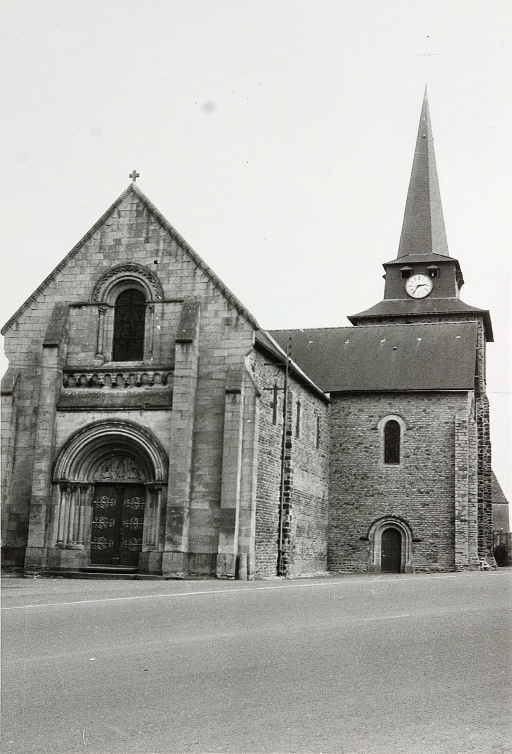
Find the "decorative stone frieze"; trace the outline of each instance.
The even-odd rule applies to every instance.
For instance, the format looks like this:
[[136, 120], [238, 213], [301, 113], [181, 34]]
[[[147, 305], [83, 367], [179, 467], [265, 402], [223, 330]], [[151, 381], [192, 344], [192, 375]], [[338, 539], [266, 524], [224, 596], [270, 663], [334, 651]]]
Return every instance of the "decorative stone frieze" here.
[[66, 370], [63, 374], [63, 387], [67, 389], [118, 389], [145, 388], [165, 386], [172, 383], [172, 372], [164, 369], [160, 370], [125, 370], [121, 371], [115, 369], [111, 370], [96, 370], [92, 371]]

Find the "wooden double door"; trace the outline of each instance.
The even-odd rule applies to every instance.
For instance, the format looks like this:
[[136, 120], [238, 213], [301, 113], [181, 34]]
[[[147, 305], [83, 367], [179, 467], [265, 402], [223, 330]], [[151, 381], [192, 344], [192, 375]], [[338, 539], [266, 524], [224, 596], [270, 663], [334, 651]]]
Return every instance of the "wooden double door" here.
[[105, 483], [95, 485], [91, 539], [91, 565], [135, 567], [138, 565], [139, 554], [142, 548], [145, 500], [145, 485], [130, 483]]

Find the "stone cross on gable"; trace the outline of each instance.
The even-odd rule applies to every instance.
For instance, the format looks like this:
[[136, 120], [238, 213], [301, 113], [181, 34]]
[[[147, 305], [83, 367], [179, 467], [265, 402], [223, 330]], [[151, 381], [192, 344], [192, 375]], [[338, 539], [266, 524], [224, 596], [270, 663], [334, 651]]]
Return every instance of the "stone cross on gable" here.
[[137, 178], [140, 177], [140, 174], [134, 170], [133, 171], [129, 176], [129, 177], [133, 180], [131, 181], [135, 183]]

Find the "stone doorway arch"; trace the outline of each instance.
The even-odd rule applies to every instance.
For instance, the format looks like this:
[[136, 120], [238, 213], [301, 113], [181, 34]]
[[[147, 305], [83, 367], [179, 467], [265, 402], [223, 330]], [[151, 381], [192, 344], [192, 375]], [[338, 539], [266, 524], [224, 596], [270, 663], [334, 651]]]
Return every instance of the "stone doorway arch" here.
[[369, 529], [368, 538], [370, 544], [369, 553], [368, 571], [375, 573], [389, 572], [402, 573], [414, 573], [413, 552], [413, 537], [411, 528], [405, 520], [395, 516], [385, 516], [375, 521]]
[[124, 567], [158, 573], [162, 547], [162, 523], [168, 467], [167, 456], [156, 437], [147, 429], [129, 421], [117, 420], [106, 420], [92, 423], [80, 430], [69, 439], [58, 454], [53, 474], [54, 502], [50, 532], [50, 558], [53, 565], [61, 568], [106, 567]]

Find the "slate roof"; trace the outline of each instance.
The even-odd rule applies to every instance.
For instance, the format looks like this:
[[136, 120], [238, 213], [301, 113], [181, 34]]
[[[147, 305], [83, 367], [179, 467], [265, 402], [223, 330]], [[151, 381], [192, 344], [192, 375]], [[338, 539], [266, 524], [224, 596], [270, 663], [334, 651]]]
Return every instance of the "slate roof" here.
[[426, 87], [423, 101], [405, 210], [397, 258], [406, 258], [410, 255], [418, 255], [429, 258], [435, 255], [449, 257], [448, 246], [443, 215], [437, 171], [427, 94]]
[[474, 307], [456, 298], [439, 298], [429, 297], [421, 300], [397, 299], [385, 299], [368, 309], [348, 317], [349, 321], [356, 325], [362, 318], [375, 318], [399, 316], [415, 317], [428, 315], [443, 314], [459, 315], [474, 314], [483, 318], [487, 342], [493, 342], [493, 336], [492, 325], [489, 311]]
[[[258, 347], [266, 353], [273, 357], [276, 362], [284, 366], [286, 363], [287, 355], [288, 341], [281, 344], [275, 340], [271, 333], [263, 330], [257, 330], [255, 333], [255, 346]], [[289, 362], [290, 374], [298, 381], [327, 402], [329, 401], [324, 392], [314, 381], [310, 376], [308, 376], [294, 359], [290, 357]]]
[[271, 331], [272, 335], [283, 348], [291, 341], [291, 355], [309, 377], [326, 392], [444, 391], [473, 389], [476, 362], [477, 324], [472, 322], [438, 324], [390, 325]]
[[493, 504], [508, 505], [508, 501], [500, 485], [494, 472], [492, 472], [491, 483], [491, 499]]

